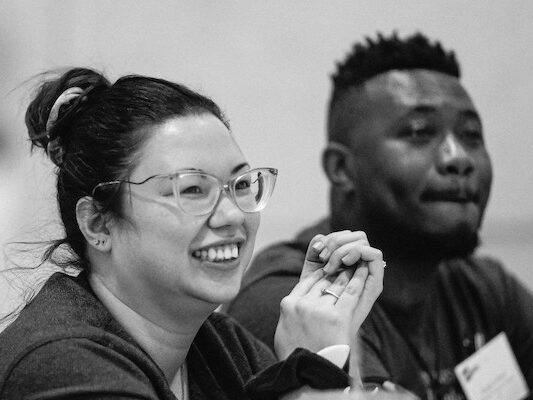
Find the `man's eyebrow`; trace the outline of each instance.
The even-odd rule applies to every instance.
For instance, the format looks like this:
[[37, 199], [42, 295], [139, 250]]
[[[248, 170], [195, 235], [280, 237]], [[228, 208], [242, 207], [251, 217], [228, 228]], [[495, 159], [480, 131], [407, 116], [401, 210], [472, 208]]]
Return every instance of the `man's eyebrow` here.
[[434, 113], [437, 111], [437, 107], [436, 107], [432, 105], [419, 105], [411, 109], [409, 113]]
[[[424, 114], [429, 114], [436, 113], [438, 107], [436, 107], [432, 105], [419, 105], [409, 110], [408, 114], [415, 114], [419, 113]], [[461, 115], [465, 117], [475, 118], [476, 119], [481, 120], [481, 118], [477, 111], [469, 108], [464, 110], [460, 111], [460, 115]]]
[[474, 110], [468, 109], [466, 110], [464, 110], [461, 114], [464, 116], [474, 118], [481, 121], [480, 115]]

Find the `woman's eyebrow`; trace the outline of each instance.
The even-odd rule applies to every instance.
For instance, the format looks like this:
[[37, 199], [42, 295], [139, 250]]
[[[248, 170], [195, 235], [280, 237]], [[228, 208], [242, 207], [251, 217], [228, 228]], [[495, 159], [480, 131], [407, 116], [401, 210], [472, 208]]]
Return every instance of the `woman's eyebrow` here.
[[242, 169], [246, 167], [248, 167], [249, 169], [250, 165], [246, 162], [245, 162], [238, 165], [232, 170], [232, 174], [234, 174], [238, 172]]

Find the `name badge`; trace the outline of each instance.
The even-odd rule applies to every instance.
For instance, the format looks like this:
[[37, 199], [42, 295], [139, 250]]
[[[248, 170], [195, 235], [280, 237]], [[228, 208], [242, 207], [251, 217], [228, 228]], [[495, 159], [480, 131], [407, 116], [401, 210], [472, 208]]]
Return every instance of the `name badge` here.
[[529, 389], [512, 350], [506, 334], [502, 332], [495, 337], [473, 354], [454, 368], [454, 371], [468, 400], [520, 400], [529, 394]]

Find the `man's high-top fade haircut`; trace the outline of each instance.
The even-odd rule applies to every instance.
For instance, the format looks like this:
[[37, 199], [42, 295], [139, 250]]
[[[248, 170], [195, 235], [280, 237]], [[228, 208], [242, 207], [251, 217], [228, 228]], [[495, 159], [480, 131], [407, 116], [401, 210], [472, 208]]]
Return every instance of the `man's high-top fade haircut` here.
[[342, 62], [337, 63], [337, 70], [332, 76], [333, 90], [330, 102], [330, 108], [348, 90], [359, 85], [371, 78], [385, 72], [392, 70], [423, 69], [437, 71], [460, 79], [460, 68], [456, 60], [454, 52], [445, 50], [438, 41], [432, 43], [427, 37], [420, 33], [416, 33], [404, 39], [400, 39], [395, 32], [389, 38], [377, 33], [377, 39], [373, 40], [367, 37], [365, 43], [356, 43], [350, 52]]

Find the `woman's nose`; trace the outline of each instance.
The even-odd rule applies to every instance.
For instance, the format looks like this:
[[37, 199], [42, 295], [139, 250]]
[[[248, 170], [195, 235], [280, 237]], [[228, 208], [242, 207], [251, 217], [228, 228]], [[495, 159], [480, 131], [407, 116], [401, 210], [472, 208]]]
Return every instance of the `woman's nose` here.
[[209, 223], [212, 228], [218, 228], [224, 226], [239, 226], [243, 224], [245, 219], [244, 213], [237, 205], [232, 197], [225, 191], [223, 191], [220, 196], [219, 200], [209, 220]]

